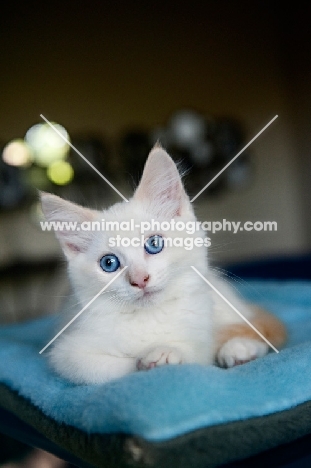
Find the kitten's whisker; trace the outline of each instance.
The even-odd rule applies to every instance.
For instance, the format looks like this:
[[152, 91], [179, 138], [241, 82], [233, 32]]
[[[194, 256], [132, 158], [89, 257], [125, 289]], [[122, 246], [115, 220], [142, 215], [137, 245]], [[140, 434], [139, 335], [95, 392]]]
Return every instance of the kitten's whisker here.
[[234, 278], [227, 270], [220, 268], [222, 267], [210, 266], [210, 270], [214, 271], [216, 273], [219, 278], [223, 278], [223, 276], [227, 277], [229, 279], [238, 283], [242, 285], [245, 281], [238, 277]]
[[[238, 288], [233, 284], [232, 283], [230, 276], [227, 274], [218, 272], [217, 269], [213, 268], [210, 267], [210, 270], [214, 271], [214, 274], [220, 279], [230, 286], [230, 287], [236, 291], [238, 295], [242, 295], [241, 294]], [[234, 281], [242, 285], [242, 283], [235, 279], [234, 280]]]
[[245, 280], [237, 275], [228, 270], [219, 267], [215, 267], [211, 269], [217, 268], [217, 269], [222, 271], [221, 275], [222, 274], [223, 274], [233, 281], [237, 282], [238, 283], [242, 285], [240, 286], [245, 286], [250, 290], [256, 294], [256, 295], [262, 299], [264, 299], [264, 295], [253, 286], [250, 282]]

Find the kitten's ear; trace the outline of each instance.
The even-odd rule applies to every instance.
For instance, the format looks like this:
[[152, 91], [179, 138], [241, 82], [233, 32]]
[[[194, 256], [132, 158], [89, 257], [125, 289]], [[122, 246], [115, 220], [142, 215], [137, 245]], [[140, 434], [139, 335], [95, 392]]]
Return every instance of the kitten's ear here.
[[134, 194], [134, 199], [142, 202], [148, 205], [150, 212], [160, 217], [168, 218], [172, 218], [192, 211], [191, 205], [188, 197], [183, 187], [182, 181], [176, 166], [173, 160], [161, 146], [157, 144], [151, 151], [146, 162], [141, 180]]
[[[92, 238], [92, 234], [91, 230], [81, 230], [81, 222], [88, 221], [87, 228], [96, 217], [96, 211], [91, 210], [70, 202], [66, 201], [55, 195], [44, 192], [40, 192], [41, 204], [44, 215], [47, 222], [59, 223], [58, 225], [54, 224], [55, 235], [58, 239], [65, 254], [68, 259], [72, 258], [76, 255], [87, 250]], [[72, 229], [75, 225], [80, 229]], [[70, 223], [67, 228], [65, 223]], [[70, 225], [73, 227], [70, 229]]]

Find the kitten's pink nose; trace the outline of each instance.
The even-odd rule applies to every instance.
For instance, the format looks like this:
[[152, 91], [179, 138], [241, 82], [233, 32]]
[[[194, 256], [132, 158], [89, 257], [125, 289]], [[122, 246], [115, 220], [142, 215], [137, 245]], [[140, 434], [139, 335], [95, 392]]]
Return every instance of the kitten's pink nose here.
[[135, 287], [137, 287], [141, 289], [145, 288], [149, 280], [150, 276], [149, 274], [136, 274], [129, 277], [130, 281], [130, 284]]

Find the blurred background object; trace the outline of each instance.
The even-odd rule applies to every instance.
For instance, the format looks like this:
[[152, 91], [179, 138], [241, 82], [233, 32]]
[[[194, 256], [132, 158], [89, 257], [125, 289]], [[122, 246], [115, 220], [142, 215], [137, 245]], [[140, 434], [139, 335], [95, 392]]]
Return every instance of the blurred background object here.
[[[180, 168], [182, 173], [189, 174], [187, 181], [188, 192], [194, 195], [198, 192], [198, 187], [204, 187], [238, 152], [244, 144], [242, 124], [232, 119], [211, 119], [193, 110], [176, 110], [168, 121], [163, 126], [152, 128], [151, 130], [135, 129], [127, 131], [121, 138], [120, 151], [121, 163], [129, 174], [141, 175], [149, 150], [156, 144], [160, 143], [176, 161]], [[210, 186], [202, 195], [205, 199], [209, 194], [217, 193], [221, 191], [242, 188], [250, 178], [250, 167], [248, 159], [248, 153], [244, 152], [243, 156], [239, 159]]]
[[[57, 123], [38, 123], [29, 128], [24, 139], [18, 138], [7, 143], [2, 150], [2, 162], [0, 168], [3, 190], [1, 196], [0, 209], [13, 209], [31, 200], [36, 202], [38, 194], [34, 189], [63, 192], [62, 188], [69, 186], [77, 192], [87, 191], [93, 185], [102, 184], [93, 168], [94, 167], [112, 179], [116, 179], [111, 163], [113, 159], [111, 151], [100, 136], [87, 135], [74, 138], [72, 143], [67, 130]], [[157, 143], [161, 143], [186, 172], [192, 173], [188, 183], [194, 190], [201, 185], [202, 187], [222, 169], [242, 147], [244, 142], [242, 125], [233, 119], [208, 119], [203, 115], [191, 110], [177, 110], [165, 125], [147, 130], [140, 128], [124, 131], [117, 142], [112, 142], [119, 150], [120, 157], [118, 167], [114, 168], [116, 172], [133, 176], [141, 173], [149, 151]], [[245, 153], [204, 192], [204, 197], [221, 189], [234, 189], [246, 183], [250, 173], [247, 162], [247, 153]], [[103, 198], [102, 193], [99, 200]]]

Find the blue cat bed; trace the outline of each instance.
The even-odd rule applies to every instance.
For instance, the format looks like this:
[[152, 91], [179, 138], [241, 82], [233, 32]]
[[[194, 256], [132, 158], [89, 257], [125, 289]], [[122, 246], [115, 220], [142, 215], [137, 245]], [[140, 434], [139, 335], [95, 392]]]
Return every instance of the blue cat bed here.
[[273, 312], [287, 324], [289, 335], [288, 346], [278, 354], [272, 352], [263, 358], [229, 370], [197, 365], [169, 366], [145, 372], [138, 372], [105, 385], [72, 385], [50, 371], [46, 358], [38, 353], [54, 334], [55, 318], [51, 317], [12, 326], [5, 326], [0, 329], [0, 404], [2, 420], [0, 430], [12, 436], [54, 452], [82, 467], [144, 466], [169, 467], [211, 467], [252, 456], [258, 453], [290, 442], [311, 433], [311, 282], [307, 281], [251, 281], [238, 288], [243, 296]]

